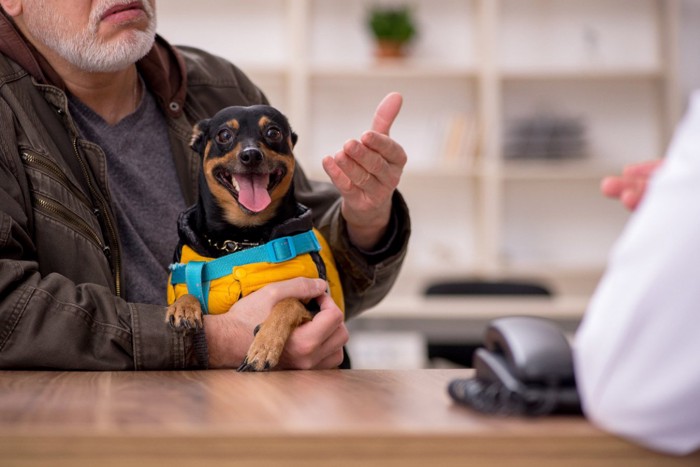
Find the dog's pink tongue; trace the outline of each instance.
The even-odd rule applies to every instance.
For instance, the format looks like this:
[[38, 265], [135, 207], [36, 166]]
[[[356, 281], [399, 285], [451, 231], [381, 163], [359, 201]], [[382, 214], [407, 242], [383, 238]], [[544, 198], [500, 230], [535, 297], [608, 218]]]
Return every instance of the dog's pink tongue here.
[[244, 175], [240, 174], [234, 176], [239, 188], [238, 202], [247, 209], [253, 212], [259, 212], [265, 209], [271, 203], [271, 199], [267, 189], [269, 182], [269, 174], [263, 175]]

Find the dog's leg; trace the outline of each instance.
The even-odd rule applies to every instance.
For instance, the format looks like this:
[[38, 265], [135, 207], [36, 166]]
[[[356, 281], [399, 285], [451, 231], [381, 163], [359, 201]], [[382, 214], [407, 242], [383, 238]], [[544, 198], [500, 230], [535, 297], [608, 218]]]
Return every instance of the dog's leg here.
[[312, 319], [312, 315], [298, 299], [284, 299], [275, 306], [269, 316], [259, 328], [245, 358], [238, 371], [264, 371], [275, 367], [278, 363], [287, 340], [293, 330], [301, 324]]
[[202, 314], [200, 303], [194, 295], [186, 294], [181, 296], [167, 308], [165, 321], [170, 323], [173, 328], [194, 328], [198, 329], [203, 327]]

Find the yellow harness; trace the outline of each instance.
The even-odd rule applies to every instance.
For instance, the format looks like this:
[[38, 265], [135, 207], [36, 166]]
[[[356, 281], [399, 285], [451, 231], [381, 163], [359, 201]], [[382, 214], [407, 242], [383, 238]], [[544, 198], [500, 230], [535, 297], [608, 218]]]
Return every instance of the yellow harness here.
[[241, 298], [271, 283], [298, 277], [317, 278], [322, 277], [311, 253], [318, 252], [325, 267], [325, 278], [328, 282], [331, 295], [338, 306], [344, 311], [344, 300], [339, 276], [331, 250], [324, 238], [315, 228], [305, 233], [273, 240], [268, 243], [251, 249], [229, 254], [224, 257], [215, 259], [204, 257], [198, 254], [187, 245], [182, 246], [179, 263], [172, 264], [167, 293], [168, 304], [172, 303], [179, 297], [190, 292], [199, 299], [205, 313], [220, 314], [229, 311], [232, 305]]

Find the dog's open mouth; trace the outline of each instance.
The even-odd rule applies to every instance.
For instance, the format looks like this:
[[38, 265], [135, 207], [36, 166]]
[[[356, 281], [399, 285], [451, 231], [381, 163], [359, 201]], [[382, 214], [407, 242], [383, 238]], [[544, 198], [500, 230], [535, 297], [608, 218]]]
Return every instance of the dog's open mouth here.
[[256, 213], [260, 212], [267, 208], [272, 202], [270, 194], [274, 189], [282, 180], [286, 174], [286, 169], [283, 167], [279, 167], [268, 173], [235, 173], [224, 167], [217, 167], [214, 171], [214, 176], [218, 182], [228, 190], [237, 201], [240, 206], [249, 212]]

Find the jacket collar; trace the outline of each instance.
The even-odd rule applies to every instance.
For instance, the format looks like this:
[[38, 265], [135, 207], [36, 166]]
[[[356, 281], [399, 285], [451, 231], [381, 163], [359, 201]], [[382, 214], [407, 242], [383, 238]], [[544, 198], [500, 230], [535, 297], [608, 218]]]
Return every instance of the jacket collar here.
[[[176, 50], [160, 36], [156, 36], [154, 45], [147, 55], [137, 62], [138, 68], [149, 89], [155, 96], [164, 113], [171, 117], [176, 118], [182, 115], [187, 89], [187, 76], [183, 58]], [[0, 8], [0, 52], [17, 63], [29, 73], [34, 79], [40, 83], [53, 85], [65, 91], [65, 83], [58, 73], [54, 70], [45, 58], [32, 46], [15, 26], [11, 19]]]

